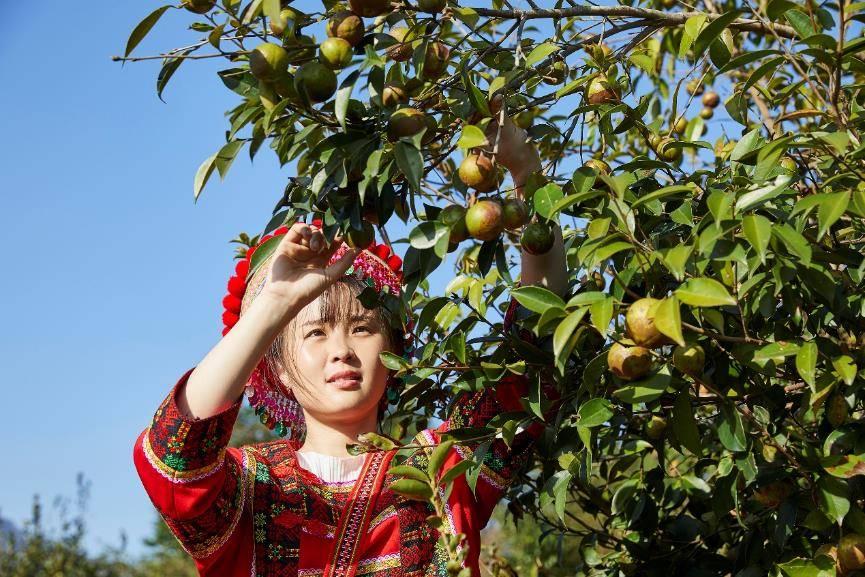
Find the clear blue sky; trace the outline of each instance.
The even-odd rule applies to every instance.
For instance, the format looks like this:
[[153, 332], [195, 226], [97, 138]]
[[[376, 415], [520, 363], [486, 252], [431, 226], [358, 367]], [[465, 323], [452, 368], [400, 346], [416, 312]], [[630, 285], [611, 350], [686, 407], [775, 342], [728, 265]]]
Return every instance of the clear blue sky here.
[[[4, 141], [0, 175], [0, 233], [7, 256], [4, 330], [0, 332], [0, 383], [7, 401], [0, 424], [0, 453], [6, 473], [0, 483], [0, 515], [18, 524], [28, 517], [33, 496], [73, 495], [76, 473], [82, 472], [93, 485], [87, 520], [93, 549], [118, 544], [121, 531], [127, 531], [131, 552], [141, 552], [141, 542], [152, 526], [153, 510], [135, 474], [131, 458], [132, 443], [166, 393], [184, 371], [196, 364], [221, 337], [221, 300], [233, 264], [231, 239], [241, 231], [256, 233], [266, 222], [292, 168], [279, 169], [273, 152], [263, 148], [251, 165], [245, 149], [222, 184], [215, 175], [196, 205], [192, 200], [192, 179], [199, 164], [222, 144], [227, 123], [222, 114], [238, 102], [214, 74], [226, 61], [187, 62], [172, 79], [160, 103], [154, 90], [159, 61], [121, 65], [110, 58], [122, 52], [130, 30], [162, 1], [128, 3], [99, 0], [74, 4], [51, 0], [8, 4], [0, 21], [0, 69], [5, 70], [6, 89], [0, 92]], [[145, 55], [192, 43], [198, 36], [185, 29], [192, 18], [184, 12], [169, 11], [135, 53]], [[431, 281], [438, 291], [453, 274], [443, 265]]]

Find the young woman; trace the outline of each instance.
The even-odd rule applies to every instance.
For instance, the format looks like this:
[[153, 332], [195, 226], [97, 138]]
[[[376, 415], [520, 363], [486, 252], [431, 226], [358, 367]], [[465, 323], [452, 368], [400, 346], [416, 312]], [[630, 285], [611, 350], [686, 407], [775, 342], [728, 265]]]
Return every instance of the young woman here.
[[[399, 293], [401, 276], [399, 258], [378, 246], [363, 251], [348, 248], [338, 237], [329, 247], [317, 226], [299, 222], [276, 231], [279, 246], [246, 286], [249, 253], [230, 282], [224, 337], [199, 364], [181, 377], [134, 445], [134, 462], [147, 493], [185, 550], [192, 556], [202, 576], [403, 577], [446, 575], [447, 554], [426, 518], [433, 512], [428, 504], [403, 498], [388, 488], [397, 478], [387, 472], [396, 451], [375, 451], [351, 457], [346, 450], [361, 434], [376, 431], [393, 379], [379, 359], [381, 351], [401, 352], [402, 334], [395, 334], [383, 308], [367, 311], [356, 297], [367, 286]], [[446, 500], [446, 530], [466, 535], [469, 548], [466, 565], [479, 577], [480, 532], [517, 471], [524, 465], [544, 424], [536, 422], [519, 434], [509, 448], [497, 438], [485, 454], [475, 493], [462, 475]], [[483, 425], [498, 412], [523, 410], [520, 399], [528, 390], [522, 377], [510, 376], [478, 393], [462, 396], [443, 425], [419, 432], [414, 441], [426, 448], [416, 450], [406, 463], [425, 468], [429, 454], [447, 429]], [[234, 449], [227, 447], [245, 389], [253, 404], [280, 427], [291, 426], [291, 438]], [[542, 284], [563, 296], [567, 288], [561, 231], [557, 227], [554, 248], [541, 257], [523, 253], [521, 284]], [[521, 190], [528, 174], [540, 168], [536, 150], [509, 120], [503, 127], [497, 156]], [[445, 461], [444, 470], [473, 455], [471, 444], [452, 447]], [[505, 330], [512, 330], [516, 301], [512, 301], [505, 320]]]

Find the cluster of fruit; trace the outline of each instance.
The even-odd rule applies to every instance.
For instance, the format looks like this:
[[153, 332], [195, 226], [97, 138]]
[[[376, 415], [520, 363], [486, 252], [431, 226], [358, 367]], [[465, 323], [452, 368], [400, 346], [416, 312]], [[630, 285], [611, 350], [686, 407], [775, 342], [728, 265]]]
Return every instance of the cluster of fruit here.
[[703, 107], [700, 113], [701, 118], [708, 120], [712, 118], [714, 114], [714, 110], [720, 103], [720, 98], [717, 92], [712, 90], [704, 91], [704, 86], [699, 80], [695, 79], [687, 82], [686, 89], [691, 96], [702, 96], [701, 100]]
[[[674, 344], [672, 340], [658, 330], [654, 323], [655, 315], [660, 300], [646, 296], [629, 305], [625, 320], [626, 334], [631, 343], [615, 342], [608, 351], [607, 361], [610, 371], [620, 378], [627, 380], [639, 379], [649, 373], [652, 366], [652, 354], [649, 349], [654, 349], [667, 345]], [[672, 357], [674, 367], [686, 375], [700, 376], [705, 364], [705, 352], [699, 344], [687, 344], [675, 347]]]
[[541, 221], [528, 224], [529, 212], [527, 205], [522, 199], [514, 198], [500, 199], [486, 199], [478, 200], [467, 209], [458, 205], [448, 205], [439, 214], [438, 219], [450, 228], [450, 251], [454, 250], [459, 243], [470, 237], [482, 241], [496, 240], [505, 230], [516, 230], [526, 225], [520, 237], [520, 243], [523, 249], [530, 254], [544, 254], [550, 250], [554, 242], [554, 234], [549, 224]]

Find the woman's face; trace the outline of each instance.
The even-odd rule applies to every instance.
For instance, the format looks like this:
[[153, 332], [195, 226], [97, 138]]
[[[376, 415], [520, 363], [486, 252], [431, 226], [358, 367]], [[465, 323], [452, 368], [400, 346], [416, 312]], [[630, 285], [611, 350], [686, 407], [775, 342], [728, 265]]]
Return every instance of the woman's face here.
[[322, 317], [320, 297], [303, 309], [288, 330], [287, 341], [288, 354], [294, 359], [297, 375], [287, 379], [299, 404], [317, 421], [327, 423], [352, 423], [377, 413], [379, 402], [386, 388], [389, 371], [380, 361], [379, 354], [388, 350], [388, 337], [375, 311], [365, 309], [356, 299], [344, 320]]

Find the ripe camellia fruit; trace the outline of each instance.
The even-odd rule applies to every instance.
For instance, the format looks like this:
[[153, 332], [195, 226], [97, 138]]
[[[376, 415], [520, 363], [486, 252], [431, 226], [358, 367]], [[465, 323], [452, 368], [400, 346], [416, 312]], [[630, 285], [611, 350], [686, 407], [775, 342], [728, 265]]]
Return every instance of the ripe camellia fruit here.
[[203, 14], [208, 12], [215, 6], [216, 0], [184, 0], [183, 7], [187, 10], [199, 14]]
[[422, 75], [423, 79], [428, 80], [434, 80], [440, 77], [446, 71], [450, 50], [446, 45], [438, 41], [434, 41], [427, 44], [424, 59]]
[[705, 364], [705, 351], [699, 344], [689, 344], [685, 346], [677, 346], [673, 352], [673, 363], [676, 369], [687, 375], [697, 376], [702, 374]]
[[257, 46], [249, 55], [249, 62], [250, 70], [255, 77], [266, 82], [274, 81], [281, 75], [287, 72], [289, 61], [288, 53], [281, 46], [269, 42], [265, 42]]
[[391, 83], [386, 83], [382, 93], [382, 103], [386, 108], [395, 107], [399, 105], [407, 103], [408, 99], [408, 95], [403, 87], [397, 84]]
[[601, 74], [593, 78], [589, 84], [587, 90], [587, 98], [590, 104], [596, 105], [617, 102], [619, 99], [619, 93], [618, 88], [614, 83], [610, 82], [606, 76]]
[[513, 230], [521, 227], [528, 222], [529, 216], [529, 210], [527, 204], [521, 199], [512, 197], [505, 200], [502, 205], [504, 225], [506, 229]]
[[371, 223], [363, 221], [361, 230], [359, 230], [352, 227], [347, 230], [344, 238], [347, 245], [353, 248], [367, 248], [374, 240], [374, 229]]
[[838, 564], [844, 573], [860, 570], [865, 568], [865, 536], [854, 533], [848, 533], [841, 538], [837, 546]]
[[320, 56], [319, 57], [320, 62], [332, 70], [338, 70], [344, 68], [350, 64], [353, 56], [353, 50], [352, 46], [348, 41], [341, 38], [331, 37], [325, 40], [319, 47]]
[[720, 96], [715, 92], [711, 90], [702, 95], [702, 103], [705, 107], [714, 108], [718, 106], [720, 102]]
[[651, 354], [646, 348], [638, 346], [625, 346], [615, 341], [609, 350], [607, 357], [607, 364], [612, 373], [620, 378], [627, 380], [639, 379], [648, 373], [651, 368], [652, 362]]
[[662, 437], [667, 426], [667, 421], [662, 417], [654, 414], [649, 421], [644, 425], [646, 434], [650, 439], [657, 440]]
[[353, 46], [357, 45], [362, 39], [364, 34], [364, 27], [363, 22], [357, 14], [348, 10], [343, 10], [336, 13], [328, 22], [326, 29], [326, 34], [330, 37], [342, 38], [348, 42]]
[[303, 64], [297, 71], [295, 75], [295, 87], [299, 93], [305, 93], [309, 100], [314, 103], [327, 101], [335, 92], [337, 83], [336, 76], [333, 71], [317, 61], [311, 61]]
[[539, 255], [544, 254], [552, 248], [555, 238], [552, 230], [550, 226], [544, 222], [535, 222], [527, 225], [524, 230], [520, 238], [520, 244], [523, 249], [530, 254], [535, 255]]
[[390, 0], [349, 0], [349, 5], [352, 12], [364, 17], [376, 17], [391, 11]]
[[388, 139], [393, 142], [397, 141], [402, 137], [410, 137], [415, 135], [425, 128], [428, 128], [425, 138], [429, 137], [434, 125], [434, 120], [429, 117], [423, 112], [414, 108], [409, 107], [405, 107], [397, 110], [389, 117], [387, 129]]
[[450, 227], [450, 244], [457, 244], [467, 239], [469, 235], [465, 220], [466, 210], [464, 207], [457, 205], [448, 205], [439, 213], [438, 220]]
[[626, 332], [631, 340], [640, 347], [655, 348], [668, 342], [668, 338], [659, 331], [654, 324], [655, 313], [660, 300], [648, 297], [639, 299], [630, 305], [625, 317]]
[[497, 188], [499, 181], [499, 176], [497, 168], [490, 158], [481, 154], [473, 153], [466, 156], [461, 163], [458, 170], [459, 177], [466, 185], [480, 192], [489, 192]]
[[467, 229], [470, 236], [481, 241], [488, 241], [496, 239], [504, 229], [501, 204], [495, 201], [489, 200], [480, 200], [466, 210], [465, 220]]

